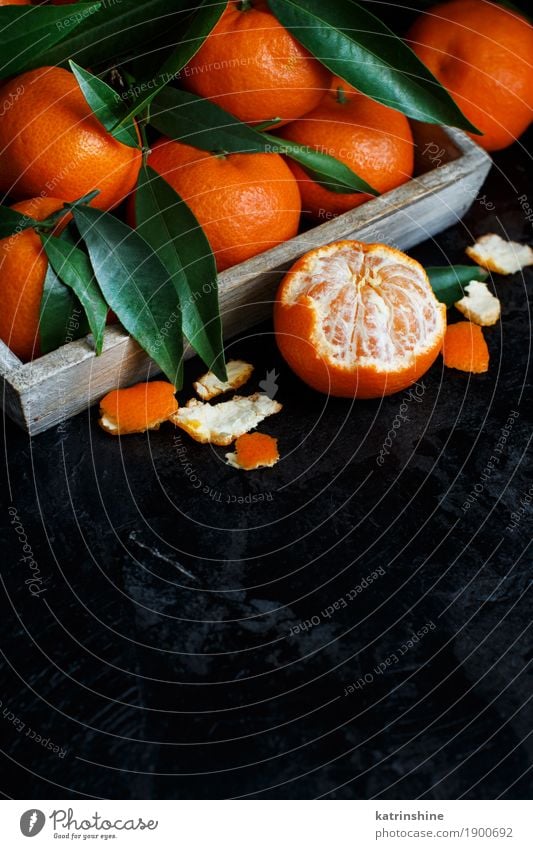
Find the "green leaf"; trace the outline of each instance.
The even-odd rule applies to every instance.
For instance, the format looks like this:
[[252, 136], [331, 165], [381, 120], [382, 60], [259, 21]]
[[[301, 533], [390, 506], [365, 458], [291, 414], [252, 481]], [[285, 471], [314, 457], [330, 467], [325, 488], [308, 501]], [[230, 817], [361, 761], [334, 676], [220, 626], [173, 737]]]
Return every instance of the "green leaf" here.
[[153, 100], [149, 122], [162, 133], [175, 140], [190, 144], [204, 150], [228, 153], [278, 152], [288, 155], [308, 170], [311, 176], [331, 191], [347, 193], [358, 191], [373, 194], [378, 194], [368, 183], [357, 176], [351, 169], [331, 156], [301, 145], [260, 132], [245, 124], [212, 102], [180, 90], [167, 87]]
[[101, 353], [108, 309], [107, 305], [103, 298], [95, 278], [89, 259], [84, 252], [75, 246], [53, 236], [42, 238], [44, 248], [51, 267], [60, 280], [74, 291], [83, 307], [95, 342], [95, 348], [97, 356]]
[[136, 82], [132, 87], [135, 97], [133, 103], [120, 123], [141, 113], [145, 110], [159, 92], [166, 87], [171, 79], [179, 73], [198, 51], [206, 38], [217, 24], [226, 7], [226, 3], [213, 4], [210, 0], [201, 0], [197, 10], [189, 26], [180, 38], [180, 42], [163, 64], [156, 75], [151, 78]]
[[274, 151], [285, 155], [294, 160], [304, 168], [312, 178], [328, 190], [337, 193], [345, 193], [362, 192], [373, 195], [379, 195], [378, 191], [357, 175], [354, 171], [334, 157], [314, 150], [310, 147], [281, 139], [264, 133], [265, 137], [271, 141]]
[[222, 380], [226, 380], [222, 331], [219, 309], [216, 265], [209, 242], [191, 210], [169, 184], [150, 167], [142, 166], [136, 196], [136, 212], [137, 230], [155, 250], [164, 266], [170, 273], [180, 299], [184, 335], [209, 368]]
[[72, 8], [46, 6], [34, 7], [7, 6], [0, 8], [1, 51], [0, 58], [0, 78], [8, 77], [44, 63], [35, 62], [36, 54], [48, 50], [61, 41], [65, 41], [87, 16], [93, 15], [100, 8], [100, 2], [76, 4], [77, 14], [73, 14]]
[[488, 272], [478, 266], [470, 265], [458, 265], [456, 266], [430, 267], [426, 268], [427, 273], [433, 290], [438, 300], [448, 306], [452, 306], [457, 301], [461, 299], [464, 295], [463, 284], [466, 284], [473, 280], [484, 281], [488, 276]]
[[436, 124], [453, 125], [472, 132], [480, 133], [464, 116], [450, 95], [410, 48], [370, 11], [352, 0], [337, 0], [327, 3], [322, 0], [269, 0], [270, 9], [283, 26], [327, 68], [373, 99], [418, 120]]
[[[139, 148], [140, 144], [139, 138], [134, 121], [125, 119], [125, 110], [124, 103], [116, 92], [105, 82], [79, 66], [71, 60], [69, 64], [72, 71], [75, 76], [84, 97], [95, 116], [107, 131], [120, 142], [130, 147]], [[120, 122], [121, 126], [117, 127]]]
[[[116, 63], [120, 56], [137, 56], [150, 49], [147, 45], [157, 36], [173, 37], [177, 36], [177, 26], [181, 19], [181, 13], [191, 7], [190, 0], [106, 0], [102, 0], [102, 7], [98, 13], [85, 17], [74, 32], [64, 37], [60, 43], [48, 49], [34, 51], [29, 59], [28, 67], [39, 67], [45, 65], [60, 65], [73, 58], [78, 64], [86, 67], [101, 63]], [[80, 4], [66, 7], [63, 14], [78, 15]]]
[[171, 138], [194, 146], [203, 150], [227, 152], [264, 152], [270, 146], [264, 136], [249, 126], [208, 100], [178, 89], [167, 87], [159, 93], [152, 103], [149, 122], [160, 132]]
[[[50, 263], [45, 278], [40, 308], [40, 319], [39, 328], [40, 346], [43, 354], [57, 349], [68, 342], [83, 337], [90, 330], [82, 307], [74, 292], [60, 281]], [[70, 236], [66, 229], [56, 241], [69, 242]]]
[[64, 203], [63, 207], [45, 219], [38, 220], [5, 206], [0, 206], [0, 239], [10, 237], [31, 228], [36, 228], [41, 231], [54, 228], [60, 219], [62, 218], [78, 205], [84, 205], [89, 203], [100, 193], [99, 190], [94, 190], [88, 194], [72, 202]]
[[80, 233], [88, 248], [91, 263], [101, 290], [107, 302], [123, 326], [156, 363], [177, 388], [181, 386], [183, 374], [183, 339], [181, 327], [181, 314], [177, 292], [170, 276], [153, 250], [139, 234], [112, 215], [89, 207], [75, 209], [73, 215]]
[[0, 206], [0, 239], [6, 238], [19, 233], [34, 226], [39, 223], [32, 218], [24, 214], [4, 206]]

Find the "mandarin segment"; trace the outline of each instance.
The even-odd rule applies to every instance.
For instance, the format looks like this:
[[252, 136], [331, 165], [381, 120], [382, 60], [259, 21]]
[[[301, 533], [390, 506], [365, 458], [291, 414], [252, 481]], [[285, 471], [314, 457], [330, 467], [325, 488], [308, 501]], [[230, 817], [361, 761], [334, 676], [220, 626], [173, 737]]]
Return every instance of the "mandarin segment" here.
[[488, 371], [489, 363], [489, 352], [481, 327], [468, 321], [461, 321], [447, 327], [443, 347], [443, 358], [445, 366], [466, 372], [475, 373], [483, 373]]
[[446, 307], [437, 301], [424, 270], [417, 262], [397, 250], [381, 244], [370, 245], [354, 241], [341, 241], [309, 252], [296, 263], [281, 283], [275, 304], [274, 317], [277, 343], [288, 364], [310, 386], [324, 393], [346, 397], [371, 398], [400, 391], [419, 379], [436, 359], [441, 347], [446, 324]]
[[267, 467], [273, 467], [279, 460], [279, 453], [276, 439], [269, 435], [257, 432], [241, 435], [235, 442], [235, 452], [226, 453], [226, 459], [228, 464], [238, 469], [249, 471]]
[[154, 381], [146, 383], [140, 383], [129, 388], [113, 390], [100, 401], [100, 415], [99, 424], [106, 432], [116, 436], [144, 432], [148, 430], [158, 429], [161, 423], [170, 419], [178, 410], [178, 403], [175, 397], [175, 386], [165, 381]]

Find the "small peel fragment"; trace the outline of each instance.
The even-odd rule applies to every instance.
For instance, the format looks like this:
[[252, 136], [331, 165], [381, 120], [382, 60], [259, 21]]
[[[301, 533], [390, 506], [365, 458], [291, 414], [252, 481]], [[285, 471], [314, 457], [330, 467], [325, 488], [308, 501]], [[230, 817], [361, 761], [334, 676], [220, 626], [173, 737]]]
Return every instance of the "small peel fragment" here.
[[228, 453], [225, 455], [228, 464], [237, 469], [248, 471], [269, 467], [273, 467], [280, 459], [276, 439], [266, 434], [256, 432], [242, 435], [236, 440], [234, 453]]
[[209, 443], [221, 446], [229, 446], [239, 437], [249, 432], [268, 416], [277, 413], [282, 409], [282, 405], [260, 392], [247, 397], [235, 396], [232, 400], [213, 405], [192, 398], [185, 406], [180, 408], [170, 419], [174, 424], [184, 430], [195, 440], [201, 443]]
[[226, 366], [228, 381], [220, 381], [213, 372], [209, 371], [200, 377], [197, 381], [192, 384], [198, 395], [203, 401], [207, 401], [227, 392], [237, 389], [244, 385], [250, 378], [254, 369], [252, 365], [241, 360], [230, 360]]
[[460, 321], [447, 327], [443, 345], [443, 357], [445, 366], [470, 373], [483, 373], [488, 371], [489, 361], [489, 351], [481, 327], [468, 321]]
[[479, 265], [488, 270], [503, 275], [513, 274], [528, 266], [533, 264], [533, 249], [528, 245], [506, 240], [496, 234], [490, 233], [479, 238], [474, 245], [466, 248], [466, 254]]
[[500, 317], [500, 300], [492, 294], [484, 282], [473, 280], [464, 287], [466, 294], [464, 297], [455, 303], [455, 308], [459, 311], [470, 321], [478, 325], [485, 326], [490, 326], [495, 324]]
[[165, 381], [155, 381], [146, 383], [140, 383], [128, 388], [114, 390], [107, 394], [100, 402], [100, 418], [98, 423], [106, 432], [115, 436], [144, 432], [148, 430], [159, 429], [161, 423], [167, 420], [178, 411], [178, 403], [175, 397], [175, 386]]

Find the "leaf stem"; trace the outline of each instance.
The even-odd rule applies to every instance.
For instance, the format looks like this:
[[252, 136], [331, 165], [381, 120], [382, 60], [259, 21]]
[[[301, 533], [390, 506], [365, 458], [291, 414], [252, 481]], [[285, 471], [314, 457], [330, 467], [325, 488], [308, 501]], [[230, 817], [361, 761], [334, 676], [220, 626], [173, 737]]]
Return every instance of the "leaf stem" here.
[[53, 229], [62, 218], [73, 210], [80, 206], [89, 205], [100, 193], [100, 189], [96, 189], [81, 197], [71, 202], [65, 202], [62, 208], [47, 218], [39, 222], [39, 226], [34, 228], [36, 232], [46, 234]]
[[258, 132], [262, 132], [273, 127], [273, 125], [277, 124], [283, 119], [280, 117], [276, 117], [253, 126], [253, 129]]

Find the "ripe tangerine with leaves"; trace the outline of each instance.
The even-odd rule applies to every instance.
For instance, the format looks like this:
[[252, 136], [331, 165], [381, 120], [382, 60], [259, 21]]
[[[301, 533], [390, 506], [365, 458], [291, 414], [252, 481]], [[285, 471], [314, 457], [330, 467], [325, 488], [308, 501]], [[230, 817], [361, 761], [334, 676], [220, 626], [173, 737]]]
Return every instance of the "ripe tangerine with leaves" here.
[[331, 75], [278, 21], [263, 0], [230, 0], [218, 23], [181, 74], [182, 83], [188, 90], [211, 100], [243, 121], [248, 123], [263, 122], [278, 118], [285, 122], [297, 119], [315, 107], [329, 86]]
[[[357, 91], [339, 78], [334, 78], [332, 87], [315, 109], [299, 120], [289, 124], [279, 131], [281, 137], [332, 155], [349, 167], [380, 193], [390, 190], [409, 180], [413, 175], [414, 159], [413, 138], [408, 120], [405, 116], [374, 101]], [[372, 197], [363, 193], [336, 193], [319, 184], [292, 160], [289, 164], [297, 179], [301, 194], [303, 211], [316, 219], [335, 216], [354, 208]]]
[[461, 110], [483, 134], [472, 136], [480, 145], [490, 151], [499, 150], [509, 145], [519, 137], [533, 119], [533, 26], [516, 11], [485, 0], [453, 0], [428, 9], [418, 18], [408, 34], [411, 47], [448, 90]]
[[91, 204], [101, 209], [108, 210], [118, 205], [134, 186], [141, 166], [141, 151], [118, 142], [98, 121], [85, 99], [73, 74], [59, 67], [45, 67], [21, 74], [4, 84], [0, 90], [0, 102], [12, 102], [0, 123], [0, 190], [17, 199], [23, 199], [44, 194], [72, 201], [97, 188], [101, 192]]
[[[28, 229], [0, 240], [0, 267], [2, 271], [0, 278], [0, 338], [21, 360], [27, 361], [40, 354], [38, 333], [39, 327], [40, 308], [48, 262], [39, 235], [32, 229]], [[39, 221], [46, 219], [63, 206], [63, 200], [37, 197], [14, 205], [12, 209]], [[64, 226], [67, 216], [60, 222]]]
[[392, 247], [346, 240], [312, 250], [299, 259], [283, 280], [278, 291], [274, 311], [274, 325], [277, 344], [287, 363], [300, 378], [314, 389], [334, 396], [356, 398], [375, 398], [401, 391], [419, 379], [430, 367], [440, 352], [446, 328], [446, 307], [437, 301], [425, 271], [419, 263]]
[[209, 240], [219, 271], [226, 269], [295, 236], [299, 225], [301, 202], [296, 180], [282, 157], [275, 153], [219, 154], [203, 151], [186, 144], [162, 138], [154, 144], [147, 163], [164, 178], [190, 207]]

